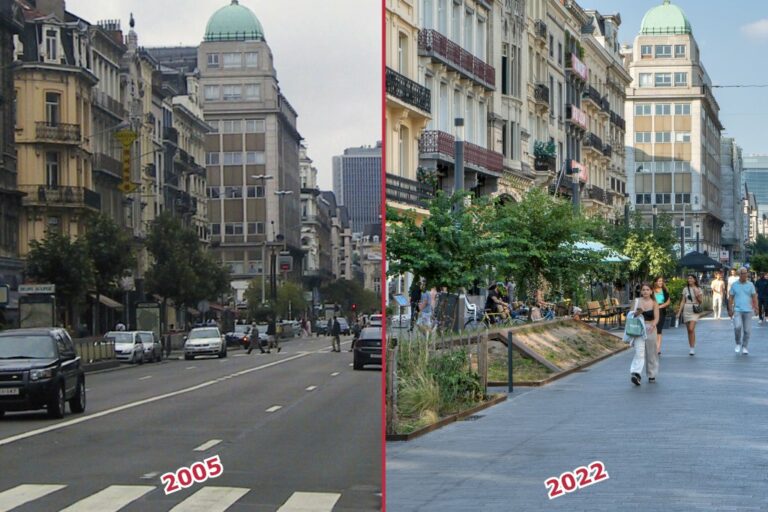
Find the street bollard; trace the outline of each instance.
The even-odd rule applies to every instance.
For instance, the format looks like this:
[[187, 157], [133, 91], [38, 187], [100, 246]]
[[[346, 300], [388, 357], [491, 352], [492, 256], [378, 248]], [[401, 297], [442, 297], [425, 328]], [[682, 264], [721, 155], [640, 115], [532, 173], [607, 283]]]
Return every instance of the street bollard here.
[[511, 393], [513, 392], [513, 358], [512, 331], [508, 331], [507, 339], [508, 353], [508, 392]]

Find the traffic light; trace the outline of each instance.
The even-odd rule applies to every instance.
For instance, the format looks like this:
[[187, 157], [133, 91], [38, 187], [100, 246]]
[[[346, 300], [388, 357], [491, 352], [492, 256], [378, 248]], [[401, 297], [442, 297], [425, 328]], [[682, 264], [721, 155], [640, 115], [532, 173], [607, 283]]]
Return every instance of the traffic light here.
[[351, 308], [354, 313], [356, 310], [356, 304], [352, 304]]

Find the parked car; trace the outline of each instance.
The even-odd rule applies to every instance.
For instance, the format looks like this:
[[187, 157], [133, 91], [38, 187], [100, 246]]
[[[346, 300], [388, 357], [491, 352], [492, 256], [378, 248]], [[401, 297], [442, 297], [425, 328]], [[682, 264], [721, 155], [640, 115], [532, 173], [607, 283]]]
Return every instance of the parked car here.
[[81, 413], [85, 411], [86, 401], [85, 374], [71, 338], [66, 330], [58, 328], [38, 328], [34, 329], [17, 329], [0, 332], [0, 418], [8, 411], [31, 410], [45, 408], [51, 417], [60, 418], [65, 415], [65, 402], [69, 402], [71, 413]]
[[328, 319], [319, 318], [321, 319], [316, 320], [314, 324], [315, 332], [318, 336], [325, 335], [329, 335], [328, 324]]
[[339, 323], [340, 327], [340, 334], [343, 335], [350, 335], [351, 333], [350, 326], [346, 318], [342, 317], [338, 317], [337, 319]]
[[143, 364], [144, 360], [144, 347], [138, 331], [111, 331], [105, 334], [105, 339], [114, 342], [114, 347], [115, 357], [118, 361], [122, 361], [135, 364]]
[[364, 366], [373, 364], [378, 365], [382, 365], [382, 329], [379, 327], [367, 327], [362, 330], [360, 336], [354, 344], [353, 361], [353, 369], [358, 370], [363, 369]]
[[234, 326], [234, 330], [225, 334], [225, 340], [228, 346], [242, 346], [247, 347], [249, 343], [251, 327], [249, 324], [238, 324]]
[[283, 321], [276, 324], [277, 329], [278, 327], [279, 337], [282, 339], [292, 338], [298, 334], [298, 327], [295, 327], [293, 321]]
[[188, 336], [185, 337], [184, 352], [184, 358], [188, 361], [198, 355], [215, 355], [221, 358], [227, 357], [227, 350], [226, 343], [217, 326], [196, 328], [191, 330]]
[[382, 315], [380, 314], [373, 314], [369, 316], [368, 321], [368, 326], [371, 327], [382, 327]]
[[138, 331], [139, 336], [143, 345], [144, 353], [144, 360], [150, 362], [160, 362], [162, 359], [162, 347], [158, 338], [154, 331]]

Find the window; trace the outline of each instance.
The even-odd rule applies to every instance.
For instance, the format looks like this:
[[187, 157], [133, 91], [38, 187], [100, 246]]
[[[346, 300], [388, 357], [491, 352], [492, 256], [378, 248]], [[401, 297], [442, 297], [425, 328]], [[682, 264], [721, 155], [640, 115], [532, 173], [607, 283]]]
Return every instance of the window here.
[[217, 236], [221, 234], [221, 224], [217, 223], [213, 223], [212, 225], [211, 223], [211, 234], [213, 235], [217, 235]]
[[245, 84], [245, 98], [252, 100], [261, 100], [260, 93], [260, 84]]
[[672, 53], [672, 45], [655, 45], [655, 58], [670, 58]]
[[678, 103], [680, 104], [675, 104], [675, 115], [690, 115], [690, 104], [688, 103]]
[[206, 122], [211, 126], [211, 131], [208, 133], [218, 133], [219, 131], [219, 122], [218, 120], [215, 120], [211, 121]]
[[54, 151], [48, 151], [46, 154], [46, 185], [50, 188], [57, 188], [59, 184], [59, 153]]
[[659, 116], [660, 115], [670, 115], [671, 113], [671, 104], [667, 104], [666, 103], [662, 104], [656, 104], [655, 107], [655, 115]]
[[[679, 194], [675, 194], [675, 203], [681, 203], [690, 204], [690, 193], [685, 193], [681, 194], [677, 193]], [[686, 237], [690, 237], [690, 228], [686, 228]]]
[[642, 45], [641, 48], [641, 58], [650, 58], [652, 55], [652, 46], [650, 45]]
[[550, 33], [549, 38], [549, 57], [552, 58], [554, 57], [554, 42], [553, 37]]
[[667, 87], [671, 86], [671, 82], [672, 78], [671, 73], [655, 73], [655, 87]]
[[208, 68], [218, 68], [219, 66], [219, 54], [215, 53], [212, 53], [207, 55], [207, 64]]
[[671, 194], [669, 193], [664, 193], [662, 194], [656, 194], [655, 196], [656, 200], [656, 204], [670, 204], [671, 202]]
[[666, 143], [671, 142], [671, 132], [655, 132], [655, 142], [658, 143]]
[[241, 99], [242, 91], [241, 93], [242, 87], [239, 85], [223, 85], [223, 99], [226, 101], [236, 101]]
[[216, 199], [220, 197], [221, 195], [221, 187], [207, 187], [207, 197]]
[[260, 186], [247, 186], [247, 197], [252, 198], [265, 197], [265, 191], [264, 187], [259, 185]]
[[562, 65], [562, 61], [563, 53], [562, 43], [558, 42], [558, 64], [561, 65]]
[[265, 120], [246, 120], [245, 123], [246, 133], [265, 133]]
[[250, 164], [263, 165], [265, 164], [265, 153], [261, 151], [257, 152], [246, 152], [246, 164]]
[[219, 158], [220, 153], [216, 152], [207, 152], [206, 155], [206, 165], [219, 165], [220, 161], [220, 156]]
[[686, 54], [686, 45], [682, 44], [680, 45], [675, 45], [675, 58], [685, 58]]
[[652, 85], [652, 74], [650, 73], [640, 73], [639, 78], [639, 84], [641, 88], [644, 87], [651, 87]]
[[224, 197], [228, 199], [235, 198], [242, 198], [243, 191], [241, 186], [228, 186], [224, 188]]
[[223, 120], [222, 123], [222, 133], [230, 134], [235, 133], [242, 133], [242, 124], [241, 120]]
[[264, 223], [260, 222], [250, 222], [247, 224], [248, 228], [248, 234], [250, 235], [261, 234], [265, 234]]
[[690, 132], [676, 132], [675, 137], [675, 141], [678, 142], [691, 142], [691, 136]]
[[243, 165], [243, 158], [242, 152], [223, 152], [223, 165]]
[[651, 104], [636, 104], [635, 107], [635, 115], [638, 116], [650, 116], [651, 114]]
[[53, 61], [57, 61], [57, 49], [58, 31], [50, 29], [52, 30], [46, 30], [46, 35], [45, 39], [46, 45], [46, 54], [47, 60]]
[[674, 170], [677, 172], [684, 172], [688, 173], [691, 171], [690, 166], [690, 162], [688, 161], [675, 161], [674, 164]]
[[651, 204], [651, 194], [636, 194], [636, 204]]
[[687, 72], [675, 72], [674, 75], [675, 83], [673, 84], [677, 87], [685, 87], [688, 85], [687, 76]]
[[238, 68], [242, 67], [242, 58], [240, 53], [223, 53], [223, 68]]
[[206, 85], [204, 88], [204, 99], [208, 101], [216, 100], [220, 100], [220, 89], [218, 85]]
[[651, 141], [651, 132], [636, 132], [635, 137], [636, 135], [636, 143], [650, 143]]
[[60, 94], [48, 92], [45, 96], [46, 122], [49, 126], [57, 126], [60, 121]]
[[245, 52], [245, 66], [248, 68], [258, 68], [258, 52]]
[[225, 223], [225, 235], [243, 235], [243, 223]]

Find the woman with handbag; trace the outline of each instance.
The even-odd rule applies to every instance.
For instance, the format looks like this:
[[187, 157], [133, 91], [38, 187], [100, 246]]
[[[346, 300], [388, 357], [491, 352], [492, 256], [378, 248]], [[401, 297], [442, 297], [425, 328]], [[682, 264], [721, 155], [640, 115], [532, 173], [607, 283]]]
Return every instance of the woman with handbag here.
[[703, 293], [699, 286], [698, 281], [695, 275], [689, 274], [687, 277], [688, 284], [683, 290], [681, 301], [677, 311], [677, 315], [682, 317], [682, 322], [686, 324], [689, 344], [690, 349], [688, 354], [691, 356], [695, 355], [696, 333], [695, 334], [696, 323], [702, 310]]
[[625, 336], [635, 348], [635, 353], [630, 368], [631, 380], [636, 386], [640, 386], [642, 369], [645, 368], [649, 383], [654, 383], [658, 372], [658, 358], [655, 332], [659, 319], [659, 306], [652, 294], [651, 284], [643, 283], [640, 290], [641, 297], [636, 299], [633, 310], [629, 313], [629, 317], [626, 323]]

